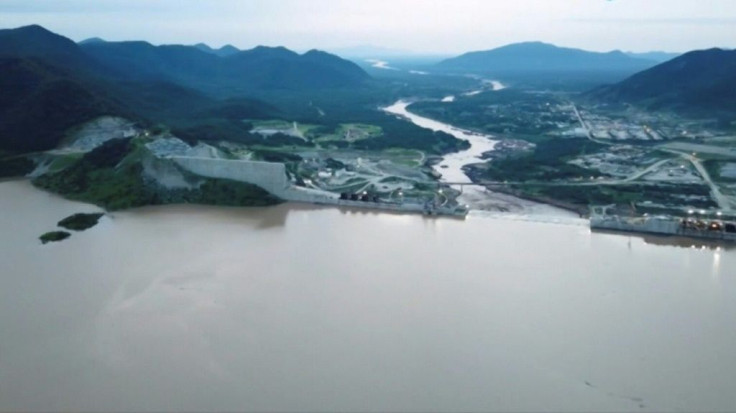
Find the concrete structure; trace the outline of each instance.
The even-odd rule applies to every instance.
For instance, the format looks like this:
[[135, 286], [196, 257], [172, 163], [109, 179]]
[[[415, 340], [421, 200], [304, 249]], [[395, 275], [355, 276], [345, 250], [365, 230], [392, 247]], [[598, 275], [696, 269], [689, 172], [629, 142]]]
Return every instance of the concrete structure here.
[[225, 179], [257, 185], [272, 194], [287, 201], [316, 203], [327, 203], [337, 199], [338, 195], [330, 192], [298, 187], [293, 185], [288, 178], [285, 165], [281, 163], [275, 163], [258, 161], [217, 159], [200, 157], [173, 156], [169, 158], [185, 170], [200, 176], [218, 179]]
[[424, 213], [430, 215], [465, 216], [468, 212], [467, 208], [440, 206], [423, 204], [384, 202], [386, 201], [372, 202], [341, 200], [339, 194], [315, 188], [307, 188], [294, 185], [287, 173], [286, 165], [282, 163], [220, 158], [215, 148], [201, 144], [193, 148], [176, 137], [160, 138], [146, 145], [152, 156], [151, 160], [144, 162], [145, 172], [163, 185], [170, 188], [189, 187], [193, 185], [180, 171], [181, 169], [197, 176], [216, 179], [224, 179], [256, 185], [277, 197], [286, 201], [392, 211]]
[[432, 215], [465, 218], [469, 211], [467, 207], [459, 206], [454, 207], [448, 206], [438, 206], [427, 203], [423, 204], [419, 203], [410, 203], [384, 202], [386, 201], [376, 202], [356, 201], [340, 199], [336, 199], [324, 204], [346, 207], [377, 210], [403, 212], [420, 213], [426, 215]]
[[172, 156], [172, 160], [181, 167], [197, 175], [210, 178], [226, 179], [254, 184], [276, 195], [285, 191], [290, 185], [284, 164], [254, 161], [236, 160], [227, 160], [199, 157]]
[[642, 217], [625, 217], [614, 215], [599, 215], [595, 210], [590, 219], [590, 227], [594, 230], [605, 230], [623, 232], [643, 233], [670, 236], [678, 236], [732, 242], [736, 241], [736, 224], [719, 220], [708, 220], [684, 219], [668, 216]]
[[318, 204], [391, 211], [423, 213], [432, 215], [465, 216], [468, 212], [466, 208], [430, 207], [421, 204], [353, 201], [339, 199], [339, 195], [331, 192], [308, 188], [299, 187], [292, 184], [288, 178], [285, 165], [280, 163], [240, 160], [232, 160], [179, 156], [173, 156], [169, 158], [180, 167], [192, 173], [203, 177], [219, 179], [226, 179], [253, 184], [286, 201], [311, 203]]

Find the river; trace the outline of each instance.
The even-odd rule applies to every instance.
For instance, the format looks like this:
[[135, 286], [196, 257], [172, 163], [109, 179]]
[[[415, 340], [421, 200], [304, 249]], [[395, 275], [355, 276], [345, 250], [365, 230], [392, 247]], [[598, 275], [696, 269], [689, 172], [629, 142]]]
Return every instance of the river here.
[[417, 115], [407, 110], [407, 107], [414, 102], [407, 100], [400, 100], [390, 106], [383, 108], [385, 112], [399, 116], [411, 122], [420, 127], [434, 131], [440, 131], [451, 135], [458, 139], [469, 141], [471, 147], [467, 150], [446, 155], [440, 163], [434, 166], [435, 170], [442, 175], [443, 182], [458, 183], [473, 183], [463, 171], [462, 167], [468, 164], [473, 163], [482, 162], [481, 157], [483, 153], [493, 150], [496, 142], [491, 136], [484, 135], [462, 129], [428, 118]]
[[153, 207], [107, 215], [97, 226], [60, 243], [42, 246], [36, 238], [68, 214], [98, 209], [37, 190], [24, 180], [0, 184], [0, 411], [599, 411], [731, 411], [736, 404], [736, 358], [732, 355], [736, 344], [736, 251], [669, 244], [664, 240], [591, 233], [586, 226], [545, 224], [470, 216], [466, 221], [289, 205], [254, 210], [197, 206]]
[[[420, 127], [435, 131], [440, 131], [470, 143], [470, 149], [445, 155], [441, 161], [433, 167], [441, 176], [441, 181], [452, 184], [473, 183], [463, 170], [463, 167], [470, 164], [486, 162], [482, 158], [483, 154], [493, 150], [498, 141], [492, 136], [479, 133], [460, 128], [410, 112], [408, 108], [414, 101], [402, 99], [381, 110], [400, 117]], [[456, 189], [462, 189], [463, 193], [458, 199], [460, 203], [469, 205], [475, 214], [491, 214], [497, 216], [501, 213], [504, 218], [559, 221], [564, 220], [570, 221], [579, 215], [547, 205], [521, 199], [511, 196], [490, 191], [481, 186], [455, 186]], [[487, 81], [496, 90], [503, 89], [503, 85], [495, 81]]]

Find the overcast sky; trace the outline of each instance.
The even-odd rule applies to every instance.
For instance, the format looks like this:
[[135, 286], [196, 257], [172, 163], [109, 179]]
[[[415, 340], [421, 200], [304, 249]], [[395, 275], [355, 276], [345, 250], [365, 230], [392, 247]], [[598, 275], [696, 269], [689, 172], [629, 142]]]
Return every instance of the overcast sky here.
[[736, 47], [736, 0], [0, 0], [0, 25], [7, 28], [36, 23], [75, 40], [96, 36], [111, 40], [147, 40], [155, 44], [172, 43], [193, 44], [201, 41], [216, 46], [230, 43], [244, 49], [259, 45], [283, 45], [296, 50], [340, 48], [367, 44], [417, 52], [450, 54], [474, 50], [488, 49], [513, 42], [539, 40], [565, 46], [602, 51], [617, 49], [637, 51], [663, 50], [676, 52], [713, 47]]

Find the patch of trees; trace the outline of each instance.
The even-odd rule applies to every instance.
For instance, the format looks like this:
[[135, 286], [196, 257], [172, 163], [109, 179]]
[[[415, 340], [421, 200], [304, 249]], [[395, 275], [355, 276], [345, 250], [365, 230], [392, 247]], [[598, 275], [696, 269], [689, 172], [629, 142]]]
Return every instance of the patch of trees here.
[[32, 160], [24, 157], [18, 158], [6, 159], [0, 160], [0, 178], [17, 177], [24, 176], [33, 171], [35, 164]]

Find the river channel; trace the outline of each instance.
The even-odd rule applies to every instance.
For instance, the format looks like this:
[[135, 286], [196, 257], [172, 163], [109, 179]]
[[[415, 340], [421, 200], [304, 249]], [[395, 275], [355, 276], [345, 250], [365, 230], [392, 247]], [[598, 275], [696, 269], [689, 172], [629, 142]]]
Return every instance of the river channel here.
[[[483, 154], [493, 150], [498, 141], [492, 136], [470, 131], [412, 113], [407, 108], [415, 101], [409, 100], [400, 100], [389, 106], [382, 109], [386, 112], [395, 115], [420, 127], [434, 131], [440, 131], [470, 143], [470, 149], [445, 155], [439, 163], [434, 166], [434, 170], [441, 175], [441, 181], [446, 183], [453, 184], [455, 188], [464, 191], [458, 199], [460, 203], [468, 205], [475, 214], [502, 216], [508, 219], [528, 219], [540, 221], [555, 221], [566, 220], [570, 222], [575, 220], [582, 225], [582, 220], [576, 220], [577, 214], [547, 205], [521, 199], [511, 196], [490, 191], [479, 185], [463, 186], [456, 185], [472, 183], [471, 179], [463, 172], [463, 167], [470, 164], [485, 162], [482, 158]], [[492, 90], [504, 89], [503, 85], [496, 81], [486, 81]]]

